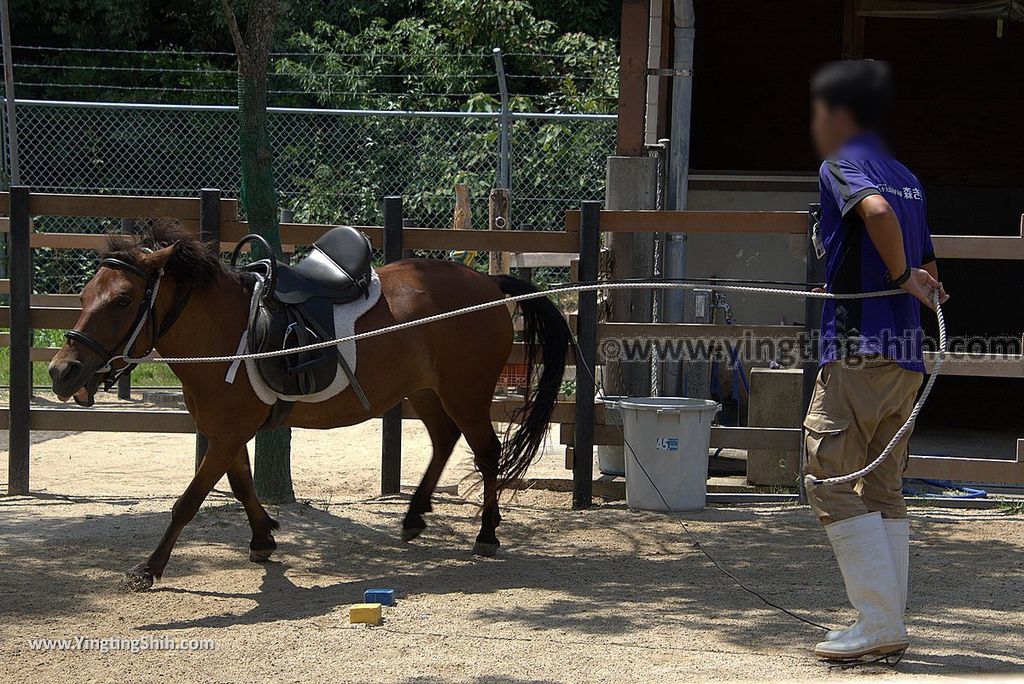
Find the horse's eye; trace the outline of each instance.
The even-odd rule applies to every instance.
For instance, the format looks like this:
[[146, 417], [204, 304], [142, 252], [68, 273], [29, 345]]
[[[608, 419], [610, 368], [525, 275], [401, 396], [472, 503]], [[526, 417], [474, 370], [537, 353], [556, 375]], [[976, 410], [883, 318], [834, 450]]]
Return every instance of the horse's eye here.
[[126, 295], [121, 295], [116, 298], [114, 303], [117, 307], [121, 308], [125, 308], [129, 306], [131, 302], [131, 298]]

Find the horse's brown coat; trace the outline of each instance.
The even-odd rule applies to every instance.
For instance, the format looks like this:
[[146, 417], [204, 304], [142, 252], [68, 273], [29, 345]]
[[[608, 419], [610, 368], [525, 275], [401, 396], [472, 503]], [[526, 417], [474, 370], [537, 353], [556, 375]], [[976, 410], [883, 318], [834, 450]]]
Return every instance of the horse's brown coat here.
[[[431, 463], [411, 503], [403, 527], [408, 540], [423, 530], [422, 513], [430, 511], [430, 497], [459, 435], [465, 435], [483, 477], [485, 502], [476, 550], [491, 554], [497, 546], [499, 457], [502, 448], [489, 418], [495, 382], [511, 350], [514, 329], [507, 308], [497, 307], [357, 342], [357, 377], [372, 407], [366, 413], [351, 388], [325, 402], [296, 404], [285, 424], [292, 427], [327, 428], [352, 425], [380, 415], [407, 396], [428, 428], [434, 447]], [[133, 588], [146, 588], [163, 573], [176, 540], [218, 480], [227, 473], [234, 495], [243, 503], [254, 535], [250, 547], [253, 559], [266, 559], [276, 546], [271, 532], [277, 527], [256, 496], [245, 445], [265, 422], [270, 410], [251, 390], [243, 364], [233, 385], [224, 382], [229, 363], [171, 365], [181, 382], [187, 407], [210, 445], [191, 483], [173, 506], [171, 523], [153, 554], [129, 572], [128, 579]], [[397, 262], [378, 269], [383, 293], [378, 303], [356, 323], [356, 332], [364, 332], [504, 297], [497, 280], [450, 262], [416, 259]], [[250, 290], [237, 276], [217, 267], [214, 285], [195, 289], [179, 318], [157, 342], [156, 349], [164, 357], [223, 356], [234, 354], [246, 322]], [[75, 327], [112, 349], [126, 334], [146, 288], [142, 278], [124, 270], [101, 268], [82, 292], [83, 311]], [[55, 392], [64, 396], [89, 390], [71, 386], [68, 369], [81, 363], [89, 375], [103, 363], [93, 351], [68, 340], [50, 363]], [[132, 254], [137, 264], [154, 275], [167, 266], [179, 244], [150, 252]], [[155, 309], [159, 321], [171, 307], [179, 284], [171, 274], [163, 276]], [[137, 344], [148, 347], [151, 326]], [[123, 307], [125, 294], [132, 298], [133, 306]], [[564, 363], [564, 358], [546, 361]]]

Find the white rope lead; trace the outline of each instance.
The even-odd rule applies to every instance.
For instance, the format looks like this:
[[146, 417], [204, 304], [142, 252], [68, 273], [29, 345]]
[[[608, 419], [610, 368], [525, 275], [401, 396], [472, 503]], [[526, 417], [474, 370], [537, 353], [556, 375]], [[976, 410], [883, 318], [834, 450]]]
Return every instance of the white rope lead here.
[[873, 292], [837, 294], [788, 289], [730, 285], [710, 285], [706, 283], [684, 282], [627, 282], [574, 285], [507, 297], [377, 329], [340, 338], [287, 349], [264, 352], [223, 356], [195, 357], [156, 357], [153, 353], [141, 358], [120, 357], [126, 362], [135, 364], [148, 363], [184, 364], [197, 363], [219, 363], [250, 359], [263, 359], [296, 354], [370, 338], [448, 319], [467, 314], [560, 293], [621, 289], [688, 289], [712, 287], [719, 291], [771, 294], [827, 299], [862, 299], [907, 294], [899, 289]]
[[[779, 288], [730, 285], [710, 285], [704, 282], [629, 282], [574, 285], [508, 297], [340, 338], [289, 349], [268, 352], [205, 357], [165, 357], [155, 358], [153, 353], [141, 358], [120, 357], [127, 362], [135, 364], [148, 363], [182, 364], [235, 362], [250, 359], [263, 359], [300, 353], [379, 336], [467, 314], [560, 293], [621, 289], [688, 289], [712, 287], [718, 291], [752, 293], [824, 299], [850, 300], [907, 294], [901, 289], [860, 293], [831, 293]], [[945, 357], [946, 349], [946, 335], [944, 319], [937, 293], [933, 291], [932, 298], [938, 322], [939, 350], [932, 372], [908, 419], [876, 459], [860, 470], [841, 476], [819, 479], [809, 473], [803, 481], [808, 489], [821, 485], [829, 486], [850, 482], [861, 478], [876, 468], [890, 455], [900, 441], [913, 426], [933, 386]]]

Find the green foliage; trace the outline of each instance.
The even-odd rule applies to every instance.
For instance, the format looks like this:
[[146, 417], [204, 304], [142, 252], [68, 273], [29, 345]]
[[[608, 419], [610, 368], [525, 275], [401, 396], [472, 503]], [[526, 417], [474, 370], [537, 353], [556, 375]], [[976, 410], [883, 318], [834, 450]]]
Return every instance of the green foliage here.
[[[277, 34], [278, 49], [301, 53], [278, 62], [269, 82], [274, 105], [444, 109], [480, 107], [480, 99], [494, 103], [497, 87], [489, 54], [492, 47], [504, 48], [513, 91], [538, 99], [532, 104], [578, 111], [611, 111], [615, 85], [615, 46], [620, 6], [611, 0], [370, 0], [282, 2]], [[233, 48], [218, 2], [118, 0], [10, 0], [15, 44], [77, 50], [16, 51], [19, 93], [23, 98], [179, 102], [204, 104], [232, 102], [236, 87]], [[240, 20], [244, 22], [248, 1], [233, 0]], [[145, 51], [135, 54], [82, 51], [77, 48]], [[336, 53], [369, 54], [364, 60]], [[540, 57], [532, 53], [553, 53], [556, 57]]]
[[[553, 20], [541, 18], [530, 3], [519, 0], [430, 0], [415, 4], [415, 14], [393, 18], [356, 5], [338, 26], [322, 21], [292, 37], [289, 44], [303, 56], [278, 59], [274, 71], [292, 76], [321, 106], [347, 109], [500, 111], [491, 47], [500, 46], [504, 51], [513, 111], [610, 112], [617, 92], [615, 42], [605, 37], [563, 32]], [[346, 117], [320, 124], [318, 134], [295, 142], [280, 153], [279, 170], [283, 181], [298, 189], [297, 218], [304, 221], [327, 222], [354, 216], [367, 221], [379, 221], [379, 198], [388, 194], [404, 194], [407, 214], [419, 225], [445, 225], [451, 218], [451, 188], [455, 182], [469, 183], [471, 196], [483, 198], [494, 183], [499, 127], [494, 119], [443, 120]], [[559, 227], [567, 198], [575, 198], [599, 184], [608, 147], [595, 127], [584, 122], [551, 122], [517, 121], [512, 130], [513, 193], [517, 197], [552, 198], [551, 202], [535, 201], [529, 214], [519, 213], [515, 220], [538, 228]]]
[[[539, 18], [530, 3], [519, 0], [428, 0], [418, 14], [393, 21], [381, 16], [369, 17], [355, 30], [318, 20], [310, 30], [297, 32], [289, 41], [304, 57], [279, 59], [275, 67], [278, 74], [290, 74], [323, 105], [340, 108], [496, 110], [498, 86], [489, 50], [502, 47], [516, 109], [533, 111], [560, 110], [589, 112], [608, 111], [616, 92], [616, 50], [614, 41], [581, 33], [563, 33], [553, 21]], [[350, 12], [362, 16], [363, 9], [355, 8]]]

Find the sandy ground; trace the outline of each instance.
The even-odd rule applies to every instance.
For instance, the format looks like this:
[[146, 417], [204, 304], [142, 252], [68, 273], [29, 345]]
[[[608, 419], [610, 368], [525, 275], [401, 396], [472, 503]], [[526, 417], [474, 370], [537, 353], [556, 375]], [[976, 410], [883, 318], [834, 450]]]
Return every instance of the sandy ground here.
[[[116, 589], [121, 572], [151, 551], [167, 523], [169, 507], [188, 481], [194, 450], [191, 436], [37, 433], [32, 465], [34, 498], [0, 498], [0, 658], [4, 682], [215, 682], [661, 682], [752, 679], [796, 679], [1024, 673], [1024, 513], [1007, 508], [975, 512], [914, 508], [910, 620], [913, 647], [897, 670], [876, 667], [832, 672], [808, 654], [820, 632], [780, 613], [739, 589], [688, 542], [677, 521], [664, 515], [629, 511], [619, 502], [601, 502], [592, 511], [571, 511], [569, 494], [532, 490], [503, 505], [502, 548], [495, 559], [474, 559], [469, 553], [477, 526], [468, 450], [460, 443], [443, 481], [426, 533], [410, 545], [397, 538], [406, 496], [378, 497], [379, 421], [327, 433], [296, 431], [294, 473], [300, 503], [271, 510], [282, 526], [275, 562], [259, 565], [247, 562], [248, 528], [242, 511], [222, 484], [183, 535], [162, 581], [146, 594], [124, 594]], [[794, 506], [717, 507], [684, 519], [711, 554], [759, 592], [809, 618], [835, 626], [851, 618], [830, 550], [808, 511]], [[214, 640], [215, 651], [32, 651], [28, 639], [95, 638]], [[348, 609], [370, 587], [392, 587], [400, 599], [377, 628], [348, 625]], [[404, 481], [413, 485], [426, 465], [427, 439], [419, 424], [406, 423]], [[562, 452], [553, 447], [540, 468], [558, 470]]]

